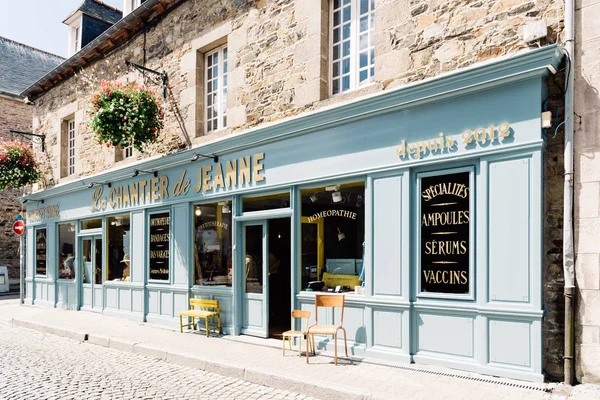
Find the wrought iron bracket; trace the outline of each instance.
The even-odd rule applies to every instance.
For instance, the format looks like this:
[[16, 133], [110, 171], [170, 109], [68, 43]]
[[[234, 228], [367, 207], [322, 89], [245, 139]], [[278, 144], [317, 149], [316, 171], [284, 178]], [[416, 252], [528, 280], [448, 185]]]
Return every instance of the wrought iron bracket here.
[[140, 72], [146, 77], [145, 73], [148, 73], [156, 75], [160, 78], [160, 82], [154, 80], [154, 83], [160, 83], [162, 86], [162, 96], [164, 100], [166, 100], [167, 90], [167, 83], [168, 77], [166, 71], [161, 72], [153, 70], [138, 64], [134, 63], [130, 61], [126, 60], [125, 63], [127, 67], [132, 67]]
[[34, 133], [18, 131], [14, 130], [10, 130], [11, 133], [16, 134], [23, 136], [32, 136], [40, 139], [41, 141], [42, 152], [45, 152], [45, 135], [43, 134], [34, 134]]

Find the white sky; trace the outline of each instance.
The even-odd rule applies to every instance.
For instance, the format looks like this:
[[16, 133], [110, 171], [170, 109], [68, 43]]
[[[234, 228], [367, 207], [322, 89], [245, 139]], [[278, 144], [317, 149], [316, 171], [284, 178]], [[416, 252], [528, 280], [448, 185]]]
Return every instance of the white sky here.
[[[0, 0], [0, 36], [52, 53], [65, 57], [67, 56], [68, 38], [68, 28], [62, 22], [69, 14], [81, 4], [83, 0]], [[102, 0], [108, 4], [122, 10], [123, 0]]]

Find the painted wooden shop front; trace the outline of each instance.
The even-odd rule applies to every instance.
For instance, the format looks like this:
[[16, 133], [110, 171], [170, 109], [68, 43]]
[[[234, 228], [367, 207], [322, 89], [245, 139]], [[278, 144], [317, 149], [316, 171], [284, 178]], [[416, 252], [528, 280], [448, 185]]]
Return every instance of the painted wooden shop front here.
[[[290, 308], [314, 309], [314, 282], [325, 279], [348, 287], [345, 321], [353, 354], [447, 366], [508, 377], [542, 381], [542, 249], [542, 166], [543, 148], [540, 115], [545, 93], [544, 78], [559, 64], [560, 52], [555, 46], [530, 52], [245, 133], [213, 144], [55, 187], [30, 196], [31, 203], [44, 198], [44, 203], [28, 210], [27, 294], [30, 303], [94, 311], [140, 320], [176, 324], [178, 312], [187, 308], [189, 297], [213, 298], [222, 302], [224, 333], [267, 336], [275, 318], [289, 325]], [[363, 281], [364, 294], [352, 291]], [[118, 251], [108, 244], [116, 235]]]

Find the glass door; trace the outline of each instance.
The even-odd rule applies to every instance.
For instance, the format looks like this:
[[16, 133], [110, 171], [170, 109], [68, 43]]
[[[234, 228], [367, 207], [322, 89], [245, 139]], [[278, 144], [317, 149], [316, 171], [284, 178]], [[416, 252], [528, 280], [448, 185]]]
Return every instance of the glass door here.
[[268, 259], [268, 232], [266, 220], [259, 222], [249, 222], [242, 225], [244, 251], [242, 255], [242, 276], [243, 292], [242, 296], [243, 314], [242, 333], [265, 338], [268, 337], [268, 267], [266, 263]]
[[80, 264], [82, 288], [80, 306], [82, 309], [101, 310], [103, 305], [102, 272], [102, 240], [101, 236], [81, 237], [81, 255]]

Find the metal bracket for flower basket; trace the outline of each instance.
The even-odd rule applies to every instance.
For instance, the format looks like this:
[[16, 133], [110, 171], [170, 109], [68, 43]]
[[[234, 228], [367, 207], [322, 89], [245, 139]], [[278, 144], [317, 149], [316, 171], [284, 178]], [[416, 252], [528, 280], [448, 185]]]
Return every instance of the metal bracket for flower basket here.
[[23, 132], [14, 130], [10, 130], [11, 133], [17, 134], [23, 136], [32, 136], [41, 139], [41, 144], [42, 152], [45, 152], [45, 135], [43, 134], [36, 134], [28, 132]]
[[[134, 63], [130, 61], [126, 60], [125, 63], [127, 67], [133, 67], [139, 71], [145, 76], [146, 72], [157, 75], [161, 78], [162, 92], [162, 96], [163, 100], [166, 100], [167, 94], [167, 81], [168, 77], [166, 71], [161, 72], [153, 70], [138, 64]], [[159, 82], [154, 82], [157, 83]]]

